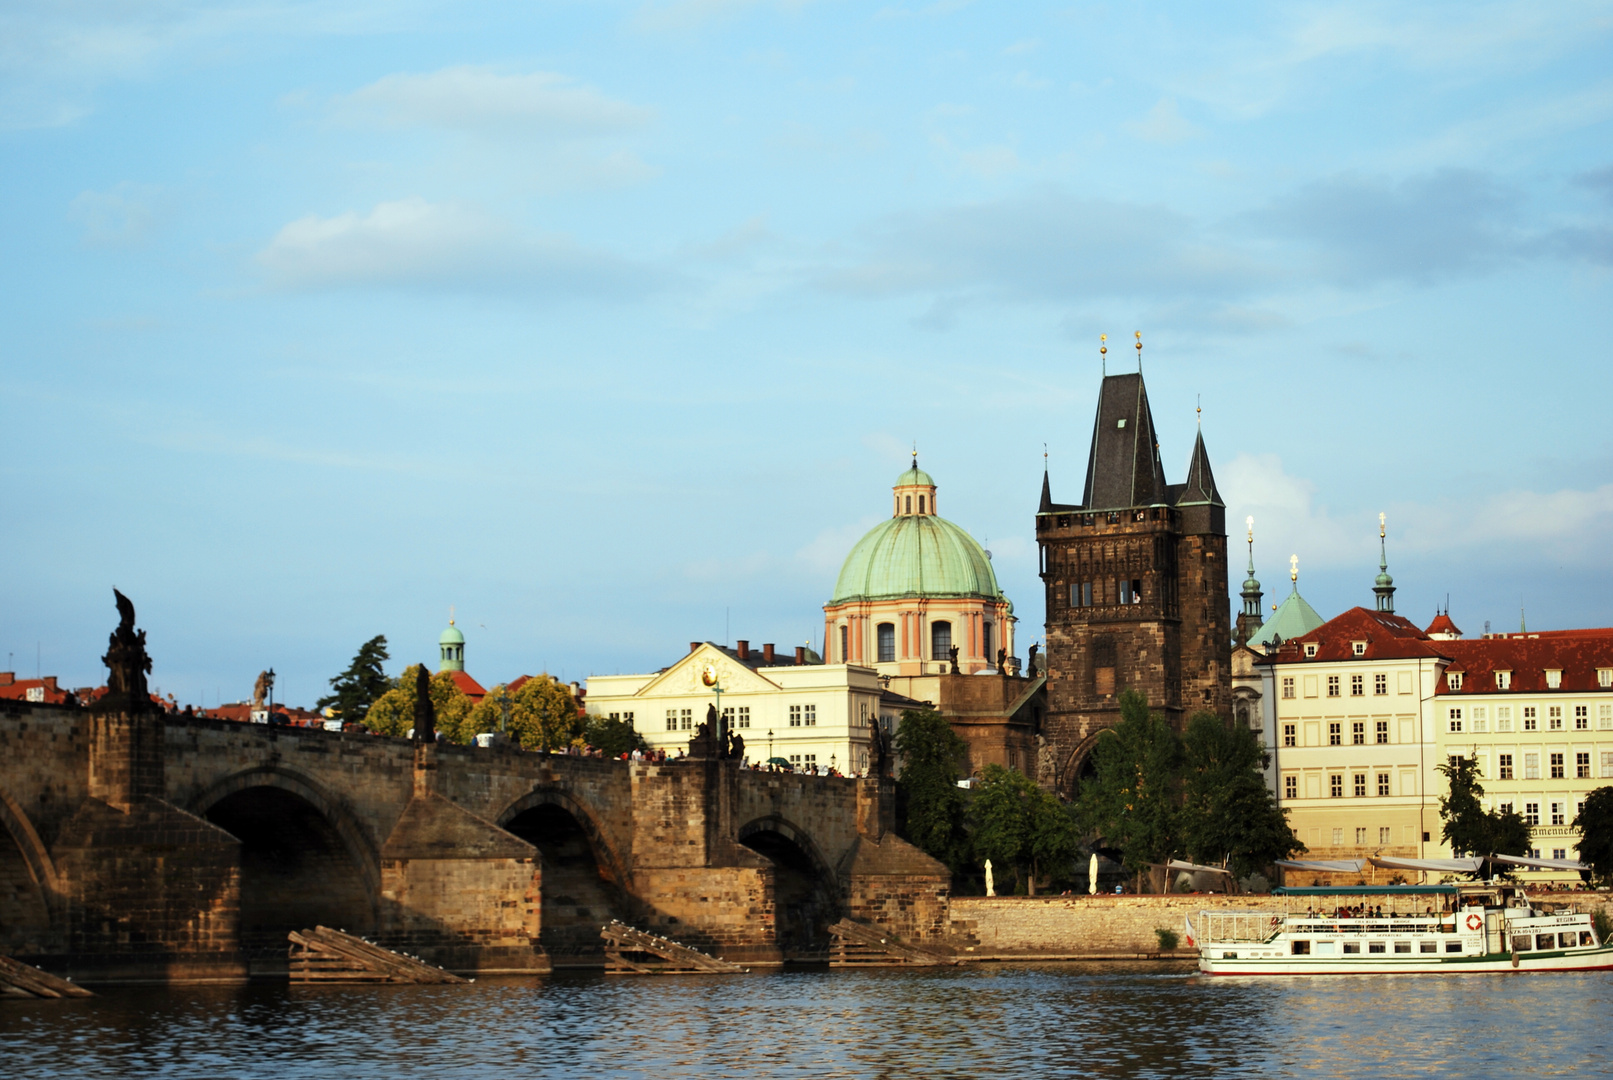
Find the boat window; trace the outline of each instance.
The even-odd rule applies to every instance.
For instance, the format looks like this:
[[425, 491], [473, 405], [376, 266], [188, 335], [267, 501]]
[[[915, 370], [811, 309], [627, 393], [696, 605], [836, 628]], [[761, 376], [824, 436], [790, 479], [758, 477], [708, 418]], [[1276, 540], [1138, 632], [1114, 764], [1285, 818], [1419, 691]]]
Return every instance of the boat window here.
[[1458, 941], [1446, 942], [1446, 953], [1460, 953], [1462, 950], [1462, 944]]
[[1309, 955], [1311, 943], [1307, 940], [1295, 940], [1291, 942], [1292, 950], [1292, 955]]
[[1343, 952], [1347, 954], [1359, 954], [1361, 950], [1361, 946], [1359, 942], [1345, 942], [1343, 945]]
[[1561, 932], [1558, 936], [1559, 946], [1563, 948], [1570, 948], [1575, 946], [1576, 942], [1576, 933], [1571, 932]]
[[1315, 952], [1318, 954], [1333, 954], [1336, 950], [1336, 943], [1329, 941], [1318, 941], [1315, 946]]
[[1555, 948], [1556, 944], [1555, 934], [1550, 933], [1536, 935], [1536, 949], [1541, 950], [1546, 950]]
[[1531, 950], [1532, 946], [1532, 937], [1529, 935], [1515, 935], [1512, 939], [1512, 948], [1514, 952], [1523, 952]]
[[1236, 959], [1239, 955], [1235, 952], [1223, 952], [1222, 959]]
[[1424, 941], [1420, 943], [1420, 953], [1437, 953], [1438, 949], [1438, 943], [1433, 941]]
[[1579, 944], [1582, 946], [1590, 946], [1595, 944], [1591, 931], [1581, 931], [1579, 935]]
[[1368, 942], [1368, 953], [1381, 954], [1386, 953], [1386, 943], [1382, 942]]
[[1394, 949], [1395, 953], [1400, 954], [1404, 953], [1408, 955], [1411, 951], [1411, 942], [1407, 941], [1398, 941], [1394, 943]]

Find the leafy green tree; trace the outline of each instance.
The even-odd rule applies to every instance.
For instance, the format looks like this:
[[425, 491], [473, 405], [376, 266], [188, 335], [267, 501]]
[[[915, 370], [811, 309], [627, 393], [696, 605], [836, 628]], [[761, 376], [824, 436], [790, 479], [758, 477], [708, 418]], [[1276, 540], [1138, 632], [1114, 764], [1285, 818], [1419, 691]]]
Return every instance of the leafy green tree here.
[[1077, 809], [1084, 829], [1121, 851], [1124, 866], [1140, 876], [1151, 863], [1162, 863], [1183, 853], [1179, 798], [1181, 750], [1179, 739], [1163, 716], [1151, 712], [1142, 694], [1127, 690], [1120, 695], [1121, 720], [1100, 736], [1092, 753], [1096, 775], [1082, 786]]
[[[583, 723], [575, 700], [567, 687], [545, 673], [526, 680], [515, 693], [509, 694], [510, 714], [507, 735], [526, 749], [550, 751], [581, 743], [583, 738]], [[500, 696], [508, 690], [499, 684], [476, 705], [467, 722], [471, 734], [498, 731], [502, 711]]]
[[1050, 871], [1054, 878], [1068, 878], [1080, 848], [1080, 833], [1069, 809], [1019, 771], [992, 764], [983, 768], [972, 802], [972, 816], [976, 825], [973, 840], [976, 859], [990, 858], [997, 865], [1013, 868], [1016, 884], [1023, 879], [1031, 896], [1036, 892], [1038, 879]]
[[363, 723], [371, 705], [393, 687], [392, 681], [384, 674], [383, 665], [389, 658], [385, 635], [377, 635], [362, 645], [347, 669], [329, 681], [334, 693], [319, 699], [315, 707], [321, 710], [331, 706], [343, 723]]
[[1605, 881], [1613, 877], [1613, 787], [1604, 786], [1594, 790], [1587, 795], [1579, 812], [1572, 823], [1580, 832], [1581, 838], [1578, 847], [1580, 861], [1589, 866], [1595, 879]]
[[600, 750], [608, 757], [618, 757], [636, 750], [645, 751], [650, 749], [649, 744], [628, 720], [595, 714], [588, 716], [584, 724], [582, 736], [586, 744]]
[[1196, 861], [1212, 865], [1224, 860], [1236, 879], [1243, 879], [1275, 861], [1306, 850], [1287, 822], [1286, 812], [1277, 806], [1262, 773], [1262, 750], [1252, 731], [1241, 725], [1229, 725], [1214, 713], [1200, 712], [1190, 719], [1183, 741], [1181, 829], [1186, 849]]
[[1441, 836], [1456, 855], [1525, 854], [1529, 849], [1529, 829], [1515, 812], [1484, 811], [1480, 799], [1484, 791], [1479, 779], [1476, 758], [1463, 756], [1453, 758], [1436, 768], [1447, 779], [1448, 793], [1438, 799], [1443, 824]]
[[[368, 709], [365, 723], [369, 729], [380, 734], [404, 736], [413, 728], [417, 678], [415, 672], [424, 665], [409, 665], [385, 694]], [[461, 691], [449, 672], [439, 672], [429, 679], [428, 690], [435, 712], [437, 729], [451, 742], [467, 743], [475, 732], [471, 719], [474, 707], [468, 696]]]
[[968, 861], [968, 836], [966, 830], [966, 797], [957, 784], [966, 746], [939, 713], [927, 710], [904, 710], [894, 742], [901, 765], [898, 786], [899, 835], [957, 871]]

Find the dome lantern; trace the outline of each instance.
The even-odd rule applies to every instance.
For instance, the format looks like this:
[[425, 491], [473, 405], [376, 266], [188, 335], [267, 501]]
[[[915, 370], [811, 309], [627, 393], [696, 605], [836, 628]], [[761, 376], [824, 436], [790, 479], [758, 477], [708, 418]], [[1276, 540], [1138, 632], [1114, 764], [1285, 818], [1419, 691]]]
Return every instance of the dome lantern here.
[[455, 620], [451, 616], [449, 625], [442, 633], [439, 638], [440, 658], [439, 671], [464, 671], [464, 649], [465, 639], [463, 634], [455, 625]]

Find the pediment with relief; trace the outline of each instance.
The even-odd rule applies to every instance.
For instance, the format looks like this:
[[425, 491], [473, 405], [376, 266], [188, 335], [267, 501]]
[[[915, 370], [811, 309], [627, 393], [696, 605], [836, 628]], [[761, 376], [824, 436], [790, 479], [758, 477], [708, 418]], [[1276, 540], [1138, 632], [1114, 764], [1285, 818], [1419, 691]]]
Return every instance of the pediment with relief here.
[[724, 693], [759, 693], [779, 691], [780, 687], [712, 646], [702, 645], [699, 649], [687, 655], [658, 676], [635, 695], [646, 697], [669, 694], [702, 694], [711, 692], [712, 686], [707, 682], [708, 677], [721, 686]]

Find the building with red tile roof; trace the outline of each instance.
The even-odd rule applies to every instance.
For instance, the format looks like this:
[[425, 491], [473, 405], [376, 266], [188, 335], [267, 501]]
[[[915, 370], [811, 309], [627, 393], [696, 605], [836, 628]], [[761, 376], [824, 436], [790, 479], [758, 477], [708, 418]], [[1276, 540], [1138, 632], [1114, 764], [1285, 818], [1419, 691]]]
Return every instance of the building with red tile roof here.
[[14, 672], [0, 672], [0, 700], [21, 700], [38, 703], [63, 704], [73, 699], [72, 691], [59, 687], [56, 675], [32, 679], [17, 679]]

